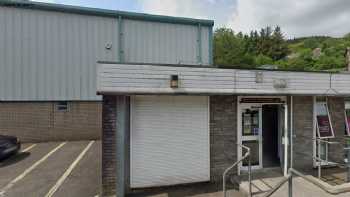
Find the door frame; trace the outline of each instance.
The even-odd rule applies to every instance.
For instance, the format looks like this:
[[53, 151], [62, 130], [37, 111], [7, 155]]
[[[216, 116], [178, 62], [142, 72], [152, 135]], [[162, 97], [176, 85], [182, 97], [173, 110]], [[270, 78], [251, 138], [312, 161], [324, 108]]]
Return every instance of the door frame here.
[[[246, 141], [249, 141], [258, 140], [259, 146], [259, 165], [252, 166], [252, 169], [259, 169], [263, 168], [262, 161], [263, 157], [262, 156], [262, 131], [261, 133], [262, 127], [262, 104], [250, 103], [244, 103], [239, 105], [239, 113], [237, 114], [238, 116], [238, 124], [237, 124], [239, 129], [237, 130], [238, 134], [238, 143], [241, 144], [244, 139], [242, 138], [246, 138], [245, 142]], [[257, 136], [245, 136], [247, 137], [242, 136], [242, 116], [241, 118], [242, 109], [245, 109], [249, 107], [254, 107], [258, 108], [259, 112], [259, 135]], [[238, 150], [238, 159], [242, 158], [242, 147], [238, 145], [237, 144]], [[248, 170], [248, 167], [243, 167], [242, 162], [240, 162], [238, 166], [240, 166], [237, 168], [245, 171]]]
[[[285, 96], [237, 96], [237, 161], [238, 160], [243, 157], [242, 156], [242, 147], [238, 145], [238, 144], [242, 144], [242, 116], [241, 118], [242, 109], [247, 107], [248, 106], [258, 106], [260, 111], [259, 118], [259, 126], [261, 130], [262, 128], [262, 106], [265, 105], [283, 105], [288, 106], [287, 103], [287, 97]], [[242, 103], [239, 101], [243, 98], [280, 98], [282, 102], [283, 103]], [[263, 167], [263, 162], [262, 164], [263, 158], [262, 135], [262, 131], [260, 131], [259, 134], [259, 165], [257, 166], [252, 166], [252, 169], [262, 169]], [[243, 171], [247, 170], [247, 168], [242, 166], [242, 162], [239, 162], [237, 170], [238, 174], [240, 174], [242, 170]], [[288, 156], [288, 152], [284, 151], [284, 160], [289, 157]], [[285, 130], [288, 129], [288, 122], [287, 120], [286, 123], [284, 127]], [[283, 143], [285, 149], [288, 148], [288, 143]], [[285, 113], [285, 115], [288, 115], [288, 109]], [[286, 131], [282, 131], [282, 135], [284, 135]], [[288, 135], [284, 142], [288, 141]], [[284, 172], [286, 169], [284, 166]], [[287, 117], [284, 119], [288, 120]]]

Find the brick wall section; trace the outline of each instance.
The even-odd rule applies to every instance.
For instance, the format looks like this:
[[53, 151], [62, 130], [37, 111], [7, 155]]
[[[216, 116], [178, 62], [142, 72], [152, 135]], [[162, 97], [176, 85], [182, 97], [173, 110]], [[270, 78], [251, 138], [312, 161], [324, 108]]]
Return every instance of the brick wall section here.
[[101, 102], [68, 102], [69, 110], [65, 112], [57, 111], [56, 102], [0, 102], [0, 134], [14, 135], [20, 138], [22, 142], [41, 142], [50, 141], [73, 140], [81, 140], [100, 139], [101, 133]]
[[313, 97], [309, 96], [293, 96], [293, 130], [296, 137], [293, 140], [293, 167], [298, 170], [308, 170], [312, 169], [313, 165], [313, 140], [312, 142], [313, 134]]
[[102, 136], [102, 196], [109, 196], [115, 194], [116, 182], [116, 123], [117, 114], [116, 107], [116, 100], [115, 96], [103, 96], [102, 117], [102, 131], [103, 129]]
[[[237, 112], [237, 105], [235, 96], [211, 96], [210, 99], [210, 167], [211, 181], [222, 182], [222, 174], [227, 167], [237, 160], [237, 145], [236, 147], [237, 139], [237, 124], [236, 126], [237, 118], [236, 114]], [[231, 171], [236, 172], [235, 169]]]
[[342, 97], [328, 97], [328, 105], [332, 123], [333, 128], [336, 139], [330, 139], [330, 141], [337, 141], [341, 142], [341, 144], [335, 145], [330, 145], [329, 148], [329, 159], [332, 161], [339, 162], [343, 162], [344, 154], [343, 147], [344, 149], [344, 141], [339, 139], [344, 137], [345, 127], [345, 116], [344, 111], [345, 107], [344, 102], [344, 98]]

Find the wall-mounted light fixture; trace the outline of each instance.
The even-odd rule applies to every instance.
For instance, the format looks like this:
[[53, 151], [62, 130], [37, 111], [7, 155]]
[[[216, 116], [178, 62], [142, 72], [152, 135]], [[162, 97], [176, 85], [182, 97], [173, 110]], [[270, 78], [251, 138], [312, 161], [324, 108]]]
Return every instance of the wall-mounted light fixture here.
[[178, 79], [179, 81], [178, 75], [171, 75], [170, 80], [170, 87], [173, 88], [178, 88], [179, 83], [178, 85]]
[[263, 72], [257, 71], [255, 74], [255, 82], [258, 83], [263, 83]]
[[273, 80], [273, 87], [277, 89], [280, 89], [287, 88], [287, 83], [286, 79], [277, 79]]

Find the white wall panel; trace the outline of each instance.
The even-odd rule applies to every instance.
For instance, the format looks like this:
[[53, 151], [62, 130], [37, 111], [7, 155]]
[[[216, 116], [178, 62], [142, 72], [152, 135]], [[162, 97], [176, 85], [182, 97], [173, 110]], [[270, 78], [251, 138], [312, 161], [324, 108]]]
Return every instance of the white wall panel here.
[[[161, 66], [143, 65], [111, 64], [101, 64], [98, 66], [97, 83], [98, 92], [113, 93], [146, 94], [150, 93], [155, 94], [188, 93], [205, 94], [289, 94], [312, 95], [350, 95], [350, 74], [339, 74], [307, 72], [273, 71], [229, 69], [190, 67]], [[170, 75], [179, 75], [179, 88], [170, 88]], [[275, 80], [284, 80], [287, 84], [285, 88], [274, 88]], [[262, 73], [262, 81], [257, 84], [256, 79], [256, 73]]]

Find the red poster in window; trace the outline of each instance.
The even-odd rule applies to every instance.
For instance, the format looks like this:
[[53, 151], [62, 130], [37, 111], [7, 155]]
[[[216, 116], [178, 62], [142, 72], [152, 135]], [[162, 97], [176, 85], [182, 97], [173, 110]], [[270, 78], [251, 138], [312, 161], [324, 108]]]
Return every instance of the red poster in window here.
[[350, 136], [350, 117], [348, 116], [346, 116], [346, 122], [347, 126], [346, 124], [347, 128], [346, 126], [347, 131], [347, 135]]
[[321, 138], [330, 138], [334, 137], [329, 117], [326, 115], [319, 115], [317, 116], [317, 120], [318, 136]]

